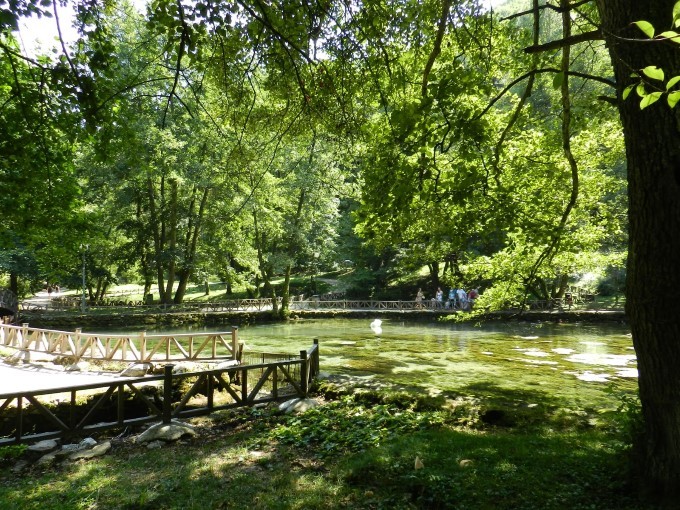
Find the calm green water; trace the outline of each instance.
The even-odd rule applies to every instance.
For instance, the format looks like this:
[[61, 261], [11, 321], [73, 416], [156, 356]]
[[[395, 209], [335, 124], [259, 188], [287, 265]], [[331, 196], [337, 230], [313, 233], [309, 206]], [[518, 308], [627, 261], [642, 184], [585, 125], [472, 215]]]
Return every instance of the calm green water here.
[[[447, 392], [553, 404], [565, 407], [613, 408], [619, 404], [618, 397], [611, 394], [611, 388], [632, 393], [637, 387], [636, 360], [629, 331], [626, 326], [613, 324], [536, 323], [518, 322], [484, 324], [480, 325], [383, 320], [380, 328], [371, 327], [372, 319], [321, 319], [246, 326], [239, 328], [239, 337], [245, 344], [245, 351], [286, 353], [295, 354], [312, 346], [314, 337], [319, 339], [322, 372], [358, 377], [372, 383], [389, 383], [430, 393]], [[188, 332], [174, 329], [159, 331], [155, 333]]]
[[562, 405], [585, 406], [612, 405], [614, 401], [606, 390], [613, 384], [624, 390], [633, 390], [637, 383], [636, 361], [629, 332], [625, 326], [608, 325], [550, 324], [521, 323], [472, 325], [392, 321], [383, 319], [380, 329], [371, 326], [371, 319], [334, 319], [330, 320], [311, 320], [242, 327], [238, 336], [245, 342], [246, 350], [296, 353], [311, 346], [313, 338], [319, 338], [322, 371], [408, 386], [418, 386], [430, 392], [442, 391], [497, 396], [507, 393], [508, 398], [536, 399]]

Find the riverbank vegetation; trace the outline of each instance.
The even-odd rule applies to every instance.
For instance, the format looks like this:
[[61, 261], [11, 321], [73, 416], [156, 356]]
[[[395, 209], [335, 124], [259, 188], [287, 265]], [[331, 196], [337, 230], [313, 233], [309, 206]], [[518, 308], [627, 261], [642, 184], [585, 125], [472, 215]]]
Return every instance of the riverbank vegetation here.
[[[273, 314], [285, 318], [294, 276], [308, 276], [312, 294], [320, 270], [352, 269], [353, 283], [346, 292], [377, 299], [410, 297], [424, 281], [429, 297], [440, 287], [480, 288], [480, 306], [497, 309], [524, 304], [529, 296], [546, 302], [574, 292], [620, 294], [626, 284], [626, 305], [638, 361], [646, 431], [639, 458], [649, 494], [670, 506], [680, 499], [680, 395], [678, 331], [680, 274], [675, 261], [680, 250], [680, 207], [677, 171], [680, 142], [675, 109], [680, 65], [674, 41], [680, 5], [622, 0], [547, 3], [509, 0], [494, 10], [475, 0], [312, 2], [306, 0], [181, 2], [153, 0], [143, 12], [127, 1], [77, 3], [74, 40], [29, 54], [15, 32], [21, 20], [32, 15], [57, 17], [59, 1], [18, 0], [0, 11], [0, 207], [4, 214], [0, 237], [0, 279], [16, 293], [27, 296], [46, 283], [84, 289], [93, 304], [104, 298], [113, 283], [142, 284], [145, 299], [154, 284], [160, 303], [183, 303], [190, 285], [212, 280], [227, 283], [226, 295], [242, 285], [254, 296], [275, 297]], [[393, 295], [396, 281], [405, 295]]]
[[[438, 287], [481, 288], [483, 307], [501, 308], [522, 303], [527, 298], [549, 300], [570, 293], [621, 295], [626, 253], [626, 181], [623, 146], [615, 110], [593, 106], [594, 98], [606, 92], [607, 84], [574, 77], [570, 107], [573, 152], [580, 165], [577, 183], [563, 155], [559, 96], [551, 76], [538, 74], [530, 86], [504, 88], [514, 76], [535, 65], [532, 58], [508, 59], [502, 56], [518, 35], [529, 44], [533, 25], [522, 17], [499, 24], [482, 5], [448, 6], [461, 28], [439, 33], [435, 4], [425, 18], [419, 5], [404, 6], [423, 40], [417, 43], [395, 25], [390, 42], [373, 32], [371, 20], [394, 23], [388, 12], [352, 13], [310, 11], [307, 22], [324, 27], [324, 36], [304, 42], [292, 26], [274, 27], [269, 11], [262, 17], [237, 7], [255, 32], [209, 30], [198, 6], [179, 38], [172, 25], [174, 6], [160, 2], [143, 15], [124, 1], [115, 7], [78, 14], [84, 31], [63, 65], [68, 78], [53, 84], [60, 94], [42, 95], [33, 60], [19, 58], [19, 43], [8, 33], [3, 43], [10, 55], [0, 75], [7, 89], [4, 130], [13, 133], [13, 164], [3, 170], [5, 224], [0, 255], [0, 279], [24, 297], [50, 284], [85, 290], [91, 303], [117, 298], [110, 290], [116, 285], [135, 284], [141, 287], [131, 300], [176, 303], [199, 298], [201, 286], [214, 298], [209, 282], [224, 282], [224, 297], [282, 297], [283, 316], [289, 296], [322, 294], [325, 283], [315, 276], [332, 270], [342, 273], [347, 297], [412, 300], [420, 286], [430, 299]], [[608, 65], [604, 47], [588, 47], [577, 66], [580, 73], [595, 73]], [[557, 17], [547, 12], [539, 27], [547, 34], [557, 33]], [[254, 35], [262, 30], [280, 34], [279, 42]], [[361, 40], [375, 38], [376, 47], [363, 54]], [[46, 54], [44, 66], [61, 66]], [[167, 69], [175, 69], [175, 79], [166, 80]], [[544, 63], [558, 67], [559, 56]], [[502, 12], [516, 8], [511, 1]]]
[[11, 472], [18, 456], [13, 450], [1, 461], [6, 468], [0, 476], [0, 508], [54, 509], [63, 508], [173, 509], [212, 508], [343, 508], [382, 509], [435, 508], [580, 509], [645, 509], [635, 498], [628, 460], [636, 408], [607, 409], [563, 408], [530, 392], [491, 397], [442, 394], [435, 396], [384, 389], [378, 392], [357, 386], [324, 382], [315, 392], [322, 405], [299, 415], [283, 415], [274, 406], [225, 412], [193, 420], [198, 436], [152, 450], [134, 443], [127, 432], [113, 440], [113, 450], [104, 457], [65, 465]]

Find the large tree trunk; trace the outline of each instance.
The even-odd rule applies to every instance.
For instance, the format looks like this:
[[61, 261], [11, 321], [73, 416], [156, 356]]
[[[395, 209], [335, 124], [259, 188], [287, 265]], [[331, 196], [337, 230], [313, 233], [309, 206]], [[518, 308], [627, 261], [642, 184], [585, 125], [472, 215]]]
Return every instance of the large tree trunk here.
[[[644, 432], [637, 445], [643, 485], [647, 495], [658, 499], [660, 504], [669, 508], [677, 508], [680, 501], [680, 340], [680, 268], [677, 262], [680, 245], [680, 109], [670, 110], [664, 99], [641, 111], [639, 98], [633, 94], [625, 101], [619, 99], [619, 110], [624, 131], [628, 169], [629, 219], [630, 223], [626, 307], [638, 361], [640, 395], [644, 421]], [[673, 2], [629, 0], [597, 0], [605, 35], [615, 72], [619, 98], [624, 87], [635, 81], [630, 75], [632, 70], [639, 70], [650, 65], [662, 67], [668, 77], [680, 75], [680, 51], [672, 43], [632, 42], [618, 37], [642, 39], [644, 35], [630, 23], [640, 20], [650, 21], [659, 33], [671, 26]]]

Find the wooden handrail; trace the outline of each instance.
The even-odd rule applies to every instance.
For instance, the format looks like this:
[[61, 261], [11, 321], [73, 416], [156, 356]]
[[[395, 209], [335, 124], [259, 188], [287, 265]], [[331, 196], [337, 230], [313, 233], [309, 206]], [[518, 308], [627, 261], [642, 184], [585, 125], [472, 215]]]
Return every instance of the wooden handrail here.
[[237, 326], [226, 332], [185, 333], [169, 334], [148, 334], [144, 332], [135, 335], [106, 333], [83, 333], [79, 328], [72, 332], [29, 327], [29, 324], [17, 325], [0, 324], [0, 345], [24, 351], [40, 352], [71, 357], [76, 361], [84, 359], [131, 361], [175, 361], [182, 360], [239, 359], [241, 351]]
[[[173, 364], [165, 365], [163, 375], [130, 378], [124, 377], [108, 382], [74, 385], [47, 389], [0, 394], [0, 412], [4, 412], [14, 404], [15, 428], [10, 436], [0, 438], [0, 446], [51, 438], [81, 436], [100, 430], [115, 429], [157, 421], [168, 423], [173, 419], [209, 414], [218, 410], [248, 406], [273, 401], [293, 395], [303, 397], [307, 395], [307, 389], [318, 373], [318, 340], [315, 339], [314, 345], [299, 358], [252, 365], [242, 365], [221, 369], [213, 369], [199, 372], [173, 373]], [[67, 411], [68, 419], [62, 419], [38, 400], [38, 397], [64, 393], [71, 393], [70, 407]], [[144, 416], [125, 416], [127, 399], [122, 397], [126, 386], [146, 405]], [[74, 417], [81, 414], [75, 412], [77, 392], [101, 390], [98, 398], [94, 398], [83, 418], [76, 422]], [[45, 426], [52, 424], [53, 428], [40, 432], [24, 433], [25, 413], [38, 412]], [[101, 422], [94, 413], [109, 399], [113, 398], [117, 391], [116, 420]], [[144, 385], [163, 382], [163, 401], [161, 407], [154, 404], [139, 388]], [[189, 405], [191, 397], [200, 391], [207, 394], [207, 405]], [[228, 402], [215, 404], [214, 393], [224, 389], [230, 398]], [[192, 387], [182, 395], [175, 395], [176, 390], [187, 387], [177, 382], [195, 378]], [[293, 369], [299, 366], [300, 370], [297, 379]], [[287, 383], [287, 388], [282, 388], [281, 383]], [[253, 373], [255, 377], [249, 378], [248, 373]], [[250, 387], [248, 380], [255, 381]]]

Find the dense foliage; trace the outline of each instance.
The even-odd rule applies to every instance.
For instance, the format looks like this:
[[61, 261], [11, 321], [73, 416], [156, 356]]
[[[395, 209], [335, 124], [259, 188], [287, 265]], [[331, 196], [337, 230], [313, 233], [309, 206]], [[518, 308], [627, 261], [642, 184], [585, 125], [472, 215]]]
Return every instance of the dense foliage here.
[[[369, 0], [358, 2], [153, 0], [141, 16], [128, 4], [111, 0], [75, 3], [78, 40], [41, 55], [23, 54], [12, 30], [24, 16], [58, 14], [57, 1], [0, 0], [0, 126], [3, 227], [0, 237], [2, 275], [17, 292], [21, 282], [65, 280], [77, 273], [80, 257], [88, 258], [90, 294], [96, 300], [113, 280], [125, 277], [156, 286], [163, 302], [182, 301], [189, 281], [217, 277], [230, 283], [247, 282], [253, 291], [282, 297], [285, 314], [291, 276], [350, 259], [362, 293], [376, 296], [425, 267], [429, 294], [439, 285], [481, 286], [484, 305], [503, 306], [533, 295], [544, 298], [561, 297], [572, 283], [594, 285], [609, 274], [608, 289], [617, 290], [626, 256], [627, 306], [638, 361], [645, 436], [640, 444], [643, 473], [651, 494], [669, 504], [680, 499], [680, 388], [675, 369], [680, 362], [677, 253], [680, 248], [679, 135], [675, 110], [680, 61], [675, 30], [680, 7], [662, 1], [604, 0], [547, 3], [511, 0], [499, 8], [500, 16], [474, 0]], [[626, 100], [634, 88], [641, 102]]]
[[[113, 282], [133, 281], [157, 290], [162, 302], [182, 302], [188, 284], [218, 279], [266, 296], [283, 295], [285, 312], [291, 277], [334, 267], [352, 268], [357, 286], [348, 292], [365, 297], [413, 298], [390, 290], [397, 281], [406, 289], [425, 285], [428, 296], [439, 286], [481, 287], [487, 306], [508, 306], [531, 296], [543, 299], [562, 296], [572, 284], [591, 291], [619, 276], [625, 260], [625, 167], [616, 112], [598, 100], [611, 85], [589, 77], [607, 73], [603, 46], [587, 45], [580, 50], [567, 90], [572, 122], [565, 127], [560, 55], [510, 58], [511, 47], [554, 36], [560, 32], [558, 15], [547, 11], [534, 26], [529, 15], [505, 20], [474, 2], [319, 4], [176, 3], [157, 0], [143, 14], [127, 3], [79, 4], [76, 19], [81, 39], [49, 56], [22, 56], [11, 32], [3, 36], [5, 95], [2, 129], [32, 137], [29, 116], [39, 117], [42, 143], [10, 143], [24, 151], [19, 166], [9, 151], [3, 156], [2, 178], [15, 192], [3, 196], [12, 215], [2, 231], [2, 274], [26, 282], [60, 281], [75, 284], [81, 255], [87, 257], [87, 278], [91, 300], [102, 299]], [[24, 11], [50, 11], [28, 1], [4, 19], [10, 28]], [[574, 27], [588, 26], [596, 14], [586, 8], [574, 19]], [[45, 167], [40, 158], [48, 158], [58, 186], [34, 170]], [[522, 6], [508, 3], [501, 12], [513, 12]], [[569, 160], [564, 153], [565, 135], [571, 144]], [[48, 84], [59, 100], [40, 90]], [[27, 111], [26, 95], [38, 94]], [[428, 275], [411, 279], [426, 267]]]

